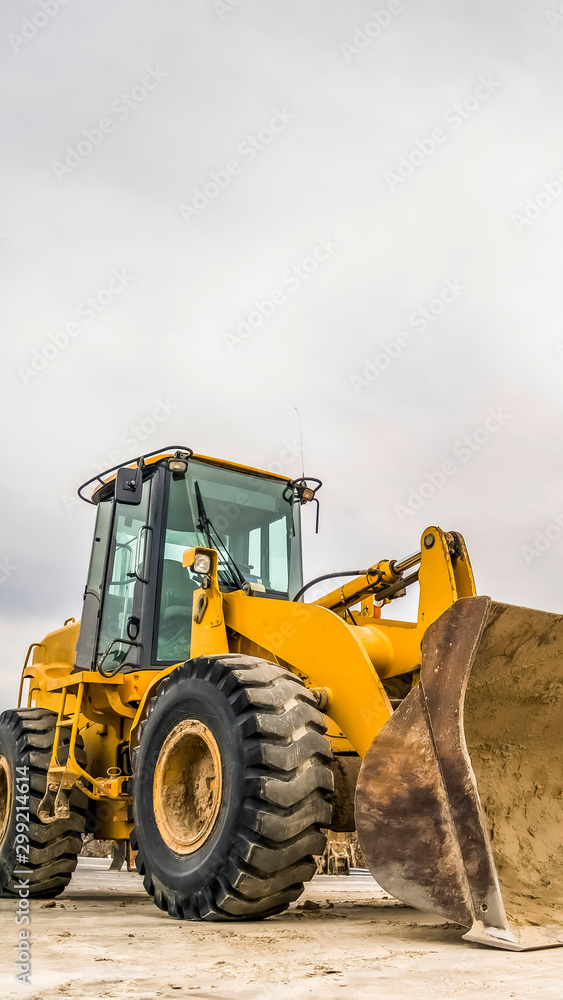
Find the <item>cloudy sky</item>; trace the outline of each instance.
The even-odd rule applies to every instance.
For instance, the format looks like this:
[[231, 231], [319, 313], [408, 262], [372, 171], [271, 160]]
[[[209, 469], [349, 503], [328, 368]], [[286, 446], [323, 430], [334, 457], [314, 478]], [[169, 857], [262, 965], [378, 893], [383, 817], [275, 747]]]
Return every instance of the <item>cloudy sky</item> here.
[[562, 144], [563, 16], [553, 0], [397, 0], [373, 4], [357, 0], [158, 0], [4, 0], [0, 15], [3, 175], [0, 227], [3, 464], [0, 551], [0, 708], [14, 704], [25, 648], [71, 615], [79, 616], [92, 531], [92, 508], [72, 500], [78, 484], [113, 461], [172, 442], [245, 463], [299, 474], [297, 406], [303, 423], [306, 471], [323, 479], [321, 533], [315, 537], [312, 511], [305, 510], [307, 575], [409, 554], [429, 523], [462, 531], [468, 543], [480, 591], [502, 600], [558, 611], [562, 606], [563, 513]]

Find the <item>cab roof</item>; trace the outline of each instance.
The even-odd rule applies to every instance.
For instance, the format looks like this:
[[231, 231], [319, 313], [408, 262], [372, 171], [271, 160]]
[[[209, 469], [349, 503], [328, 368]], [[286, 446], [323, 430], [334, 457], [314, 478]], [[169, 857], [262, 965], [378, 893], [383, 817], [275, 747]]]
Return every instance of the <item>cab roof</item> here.
[[[245, 473], [259, 477], [269, 478], [285, 483], [290, 482], [290, 477], [230, 461], [194, 453], [189, 447], [171, 446], [141, 457], [145, 465], [150, 466], [158, 463], [164, 459], [177, 457], [196, 460], [211, 465]], [[128, 467], [136, 467], [140, 457], [136, 457], [125, 461], [93, 477], [81, 486], [78, 491], [79, 497], [89, 503], [97, 504], [100, 499], [100, 492], [115, 480], [119, 468]], [[89, 486], [93, 486], [90, 496], [84, 494]]]

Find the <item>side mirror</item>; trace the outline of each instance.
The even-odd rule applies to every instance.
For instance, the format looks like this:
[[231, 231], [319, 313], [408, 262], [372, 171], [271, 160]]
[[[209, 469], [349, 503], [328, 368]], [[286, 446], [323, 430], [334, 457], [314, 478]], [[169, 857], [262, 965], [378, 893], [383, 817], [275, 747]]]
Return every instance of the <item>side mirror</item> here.
[[115, 490], [115, 499], [117, 503], [132, 505], [138, 505], [141, 503], [143, 482], [142, 477], [142, 464], [137, 469], [133, 470], [129, 468], [122, 467], [118, 469], [116, 477]]

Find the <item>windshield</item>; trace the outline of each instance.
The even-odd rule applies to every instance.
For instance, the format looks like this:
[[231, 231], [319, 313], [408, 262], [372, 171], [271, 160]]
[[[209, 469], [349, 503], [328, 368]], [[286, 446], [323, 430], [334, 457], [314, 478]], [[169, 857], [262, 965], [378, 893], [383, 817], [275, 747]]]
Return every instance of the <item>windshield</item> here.
[[190, 460], [186, 477], [171, 479], [168, 522], [165, 543], [165, 559], [176, 559], [181, 563], [184, 549], [197, 545], [216, 548], [219, 553], [219, 575], [221, 584], [228, 589], [238, 588], [246, 581], [260, 585], [273, 594], [286, 597], [299, 589], [301, 577], [301, 543], [299, 525], [299, 505], [292, 504], [292, 492], [283, 481], [259, 477]]
[[170, 474], [163, 552], [160, 575], [160, 593], [156, 640], [158, 661], [179, 661], [189, 656], [191, 621], [194, 590], [201, 586], [201, 580], [181, 565], [185, 550], [198, 545], [215, 548], [219, 554], [219, 582], [224, 591], [240, 589], [246, 581], [254, 585], [255, 592], [263, 591], [268, 596], [286, 599], [302, 587], [302, 576], [299, 504], [293, 504], [293, 492], [284, 481], [264, 478], [191, 460], [186, 475], [176, 478]]

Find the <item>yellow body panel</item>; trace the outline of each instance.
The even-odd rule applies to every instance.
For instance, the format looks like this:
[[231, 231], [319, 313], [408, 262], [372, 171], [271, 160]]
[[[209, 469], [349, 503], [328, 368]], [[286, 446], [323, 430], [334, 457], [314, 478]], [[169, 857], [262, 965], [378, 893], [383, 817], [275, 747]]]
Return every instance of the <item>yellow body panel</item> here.
[[211, 564], [210, 573], [206, 588], [197, 590], [194, 594], [193, 604], [194, 612], [192, 626], [191, 645], [190, 652], [192, 657], [222, 653], [229, 651], [223, 609], [223, 595], [219, 589], [218, 574], [218, 554], [215, 550], [197, 547], [184, 552], [183, 567], [191, 567], [196, 553], [208, 554]]
[[249, 598], [240, 592], [224, 596], [225, 619], [227, 626], [247, 638], [255, 640], [272, 653], [275, 660], [293, 670], [312, 688], [325, 687], [330, 690], [330, 702], [326, 712], [348, 739], [356, 752], [362, 755], [367, 751], [375, 733], [390, 717], [391, 707], [381, 682], [363, 645], [354, 634], [354, 629], [330, 611], [311, 605], [260, 598]]

